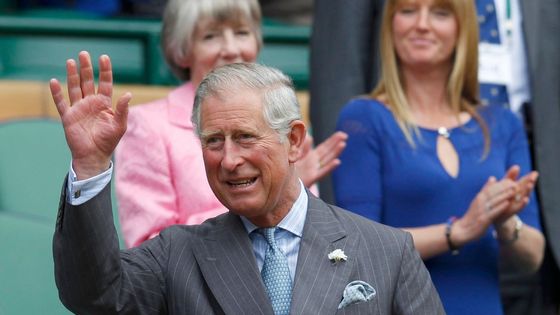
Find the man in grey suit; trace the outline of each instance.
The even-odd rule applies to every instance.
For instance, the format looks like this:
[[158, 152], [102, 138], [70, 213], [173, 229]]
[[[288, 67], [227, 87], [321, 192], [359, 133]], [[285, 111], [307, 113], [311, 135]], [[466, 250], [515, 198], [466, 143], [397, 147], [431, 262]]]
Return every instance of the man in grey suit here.
[[547, 243], [545, 257], [541, 271], [544, 291], [523, 284], [523, 280], [512, 276], [506, 276], [504, 288], [506, 314], [559, 314], [560, 293], [560, 143], [557, 136], [560, 132], [560, 36], [560, 2], [555, 0], [534, 1], [530, 0], [518, 0], [523, 20], [522, 27], [526, 47], [527, 71], [526, 75], [530, 86], [531, 98], [528, 106], [523, 109], [532, 146], [534, 166], [539, 173], [537, 193], [541, 211], [541, 219]]
[[213, 191], [230, 211], [198, 226], [174, 226], [136, 248], [120, 251], [112, 217], [109, 182], [112, 169], [110, 157], [126, 127], [129, 93], [120, 97], [114, 111], [111, 107], [112, 77], [110, 61], [107, 56], [100, 56], [99, 89], [95, 92], [91, 62], [88, 53], [81, 52], [79, 66], [72, 60], [67, 63], [70, 106], [64, 98], [60, 82], [51, 79], [51, 91], [62, 121], [72, 157], [72, 167], [63, 191], [53, 242], [56, 280], [62, 302], [75, 313], [187, 314], [443, 314], [442, 304], [408, 233], [375, 223], [323, 202], [305, 190], [296, 174], [294, 163], [299, 157], [306, 132], [290, 79], [277, 70], [254, 64], [233, 64], [216, 69], [203, 80], [197, 91], [192, 118], [201, 141], [207, 177]]
[[[522, 29], [514, 30], [523, 32], [527, 70], [525, 75], [529, 84], [531, 98], [528, 106], [523, 108], [533, 149], [533, 161], [539, 173], [537, 192], [541, 210], [541, 219], [547, 241], [547, 249], [542, 269], [542, 280], [533, 277], [529, 286], [526, 279], [510, 275], [504, 276], [503, 293], [506, 314], [551, 314], [550, 307], [554, 308], [553, 313], [557, 314], [560, 300], [560, 145], [556, 135], [560, 134], [560, 29], [560, 1], [554, 0], [535, 1], [531, 0], [508, 0], [510, 6], [517, 2], [521, 13]], [[384, 0], [316, 0], [311, 48], [310, 116], [315, 140], [321, 141], [334, 130], [339, 111], [352, 97], [370, 92], [375, 85], [379, 69], [377, 64], [379, 27]], [[329, 186], [321, 181], [321, 196], [325, 198]], [[544, 292], [539, 289], [542, 281], [544, 285]]]

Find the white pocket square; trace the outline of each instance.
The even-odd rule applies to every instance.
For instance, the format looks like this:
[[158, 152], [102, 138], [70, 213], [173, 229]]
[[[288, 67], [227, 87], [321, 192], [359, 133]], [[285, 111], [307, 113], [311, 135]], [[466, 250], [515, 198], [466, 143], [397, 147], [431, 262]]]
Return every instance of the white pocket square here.
[[349, 305], [368, 301], [372, 299], [376, 294], [375, 289], [369, 284], [363, 281], [356, 280], [349, 283], [345, 288], [343, 294], [343, 298], [339, 305], [338, 304], [338, 309], [341, 309]]

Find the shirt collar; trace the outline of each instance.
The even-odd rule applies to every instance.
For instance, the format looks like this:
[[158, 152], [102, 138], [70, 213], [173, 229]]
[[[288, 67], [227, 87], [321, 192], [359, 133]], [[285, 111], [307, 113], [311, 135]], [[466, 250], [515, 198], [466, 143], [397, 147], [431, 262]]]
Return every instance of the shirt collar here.
[[[287, 215], [281, 220], [277, 226], [299, 237], [302, 237], [304, 224], [307, 211], [308, 197], [305, 188], [303, 184], [300, 179], [300, 193]], [[240, 216], [240, 217], [247, 232], [249, 234], [259, 228], [251, 222], [244, 216]]]

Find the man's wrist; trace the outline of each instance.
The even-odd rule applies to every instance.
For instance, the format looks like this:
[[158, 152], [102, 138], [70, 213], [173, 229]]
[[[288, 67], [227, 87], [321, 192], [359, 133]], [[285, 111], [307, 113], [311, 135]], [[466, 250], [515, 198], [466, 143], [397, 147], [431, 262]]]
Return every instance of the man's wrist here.
[[85, 180], [96, 176], [105, 172], [110, 168], [111, 164], [111, 160], [109, 159], [101, 161], [90, 161], [78, 160], [72, 159], [72, 169], [74, 172], [78, 181]]
[[110, 182], [112, 175], [112, 163], [110, 160], [109, 168], [105, 171], [92, 177], [79, 181], [71, 162], [69, 174], [67, 192], [67, 201], [73, 205], [79, 205], [86, 202], [95, 196]]

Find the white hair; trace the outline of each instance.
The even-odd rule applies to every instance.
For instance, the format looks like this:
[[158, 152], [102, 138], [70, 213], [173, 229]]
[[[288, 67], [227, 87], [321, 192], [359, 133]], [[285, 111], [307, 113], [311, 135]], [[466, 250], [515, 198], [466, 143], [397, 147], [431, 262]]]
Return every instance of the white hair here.
[[291, 79], [280, 71], [274, 68], [254, 63], [237, 63], [226, 65], [213, 70], [205, 77], [197, 89], [194, 104], [191, 120], [195, 126], [197, 135], [200, 137], [201, 132], [200, 127], [201, 105], [207, 97], [218, 96], [228, 92], [232, 92], [242, 88], [249, 89], [261, 94], [263, 107], [263, 115], [267, 124], [280, 135], [280, 140], [284, 141], [291, 128], [291, 123], [295, 120], [301, 120], [301, 115], [300, 108]]

